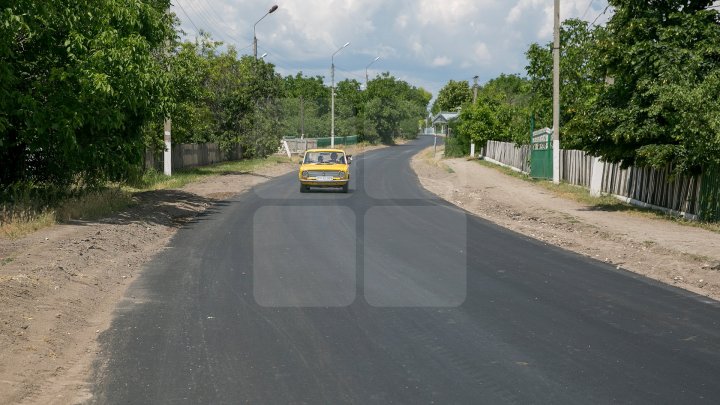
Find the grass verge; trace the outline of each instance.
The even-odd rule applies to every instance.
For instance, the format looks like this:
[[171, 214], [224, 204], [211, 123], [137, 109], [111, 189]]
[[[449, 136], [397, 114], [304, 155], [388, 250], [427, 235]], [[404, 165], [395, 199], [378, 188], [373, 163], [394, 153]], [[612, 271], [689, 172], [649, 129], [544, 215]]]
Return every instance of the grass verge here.
[[625, 203], [610, 195], [605, 195], [598, 197], [591, 196], [587, 188], [566, 183], [555, 184], [549, 181], [538, 179], [534, 179], [523, 173], [517, 172], [506, 167], [501, 166], [482, 160], [473, 160], [478, 164], [501, 172], [505, 174], [537, 185], [551, 192], [555, 195], [562, 198], [569, 199], [590, 206], [593, 210], [613, 212], [620, 211], [647, 218], [667, 220], [681, 225], [701, 228], [713, 232], [720, 233], [720, 223], [713, 223], [688, 220], [678, 216], [668, 214], [664, 212], [640, 207]]
[[179, 188], [208, 176], [231, 173], [250, 173], [266, 166], [291, 162], [287, 157], [272, 156], [265, 159], [248, 159], [177, 171], [173, 176], [167, 176], [155, 171], [145, 173], [141, 179], [130, 184], [118, 185], [113, 183], [104, 189], [88, 192], [80, 196], [65, 199], [50, 207], [40, 208], [32, 201], [22, 201], [11, 206], [7, 205], [0, 206], [0, 238], [16, 239], [46, 227], [72, 220], [95, 220], [125, 209], [134, 204], [134, 193], [163, 189], [172, 189]]

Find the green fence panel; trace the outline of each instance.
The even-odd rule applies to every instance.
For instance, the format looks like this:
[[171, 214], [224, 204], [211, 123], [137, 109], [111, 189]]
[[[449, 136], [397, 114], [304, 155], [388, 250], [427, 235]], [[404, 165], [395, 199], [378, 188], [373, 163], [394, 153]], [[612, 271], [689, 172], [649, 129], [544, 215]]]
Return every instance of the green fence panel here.
[[[358, 143], [358, 135], [354, 136], [335, 136], [335, 146], [344, 145], [354, 145]], [[317, 148], [325, 148], [330, 147], [332, 142], [330, 137], [326, 137], [322, 138], [317, 138]]]
[[720, 221], [720, 165], [713, 165], [705, 168], [702, 175], [702, 180], [700, 195], [700, 219], [711, 222], [716, 222]]
[[317, 146], [318, 148], [329, 147], [331, 143], [331, 138], [327, 137], [329, 138], [317, 138]]
[[552, 160], [553, 156], [552, 143], [552, 131], [546, 128], [545, 129], [533, 132], [531, 143], [531, 167], [530, 174], [532, 178], [548, 179], [552, 179], [553, 175], [553, 164]]

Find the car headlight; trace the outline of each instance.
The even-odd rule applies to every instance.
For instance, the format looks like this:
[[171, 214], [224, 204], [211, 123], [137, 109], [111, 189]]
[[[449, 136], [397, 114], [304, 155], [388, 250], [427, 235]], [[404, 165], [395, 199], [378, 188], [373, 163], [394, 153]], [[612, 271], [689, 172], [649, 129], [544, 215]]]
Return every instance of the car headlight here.
[[309, 174], [308, 171], [303, 171], [301, 174], [302, 177], [304, 178], [308, 178]]

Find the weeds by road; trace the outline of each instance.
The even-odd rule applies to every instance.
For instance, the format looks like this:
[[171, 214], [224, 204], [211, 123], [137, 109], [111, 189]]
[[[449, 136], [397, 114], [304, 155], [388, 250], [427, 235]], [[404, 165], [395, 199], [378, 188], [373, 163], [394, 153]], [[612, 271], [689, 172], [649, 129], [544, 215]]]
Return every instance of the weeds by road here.
[[38, 207], [36, 201], [31, 201], [29, 197], [20, 199], [12, 205], [7, 204], [0, 207], [0, 237], [15, 239], [52, 225], [73, 220], [95, 220], [127, 208], [137, 203], [136, 194], [149, 191], [181, 188], [188, 184], [209, 176], [227, 173], [249, 173], [268, 166], [291, 162], [287, 157], [273, 156], [264, 159], [250, 159], [228, 162], [176, 171], [171, 177], [156, 171], [148, 171], [139, 179], [126, 185], [109, 184], [105, 189], [89, 191], [78, 196], [63, 199], [50, 206]]

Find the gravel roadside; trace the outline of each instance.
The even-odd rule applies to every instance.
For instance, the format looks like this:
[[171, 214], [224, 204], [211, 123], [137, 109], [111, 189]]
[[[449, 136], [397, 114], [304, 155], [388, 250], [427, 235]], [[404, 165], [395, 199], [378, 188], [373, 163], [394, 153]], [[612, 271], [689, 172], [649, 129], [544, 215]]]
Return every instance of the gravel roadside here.
[[475, 214], [509, 229], [560, 247], [613, 264], [618, 267], [720, 301], [720, 233], [677, 223], [667, 220], [650, 218], [628, 212], [604, 211], [599, 207], [580, 203], [560, 197], [545, 188], [505, 174], [498, 170], [464, 158], [454, 159], [441, 159], [441, 151], [434, 155], [430, 148], [415, 156], [412, 161], [412, 166], [424, 187], [438, 196]]

